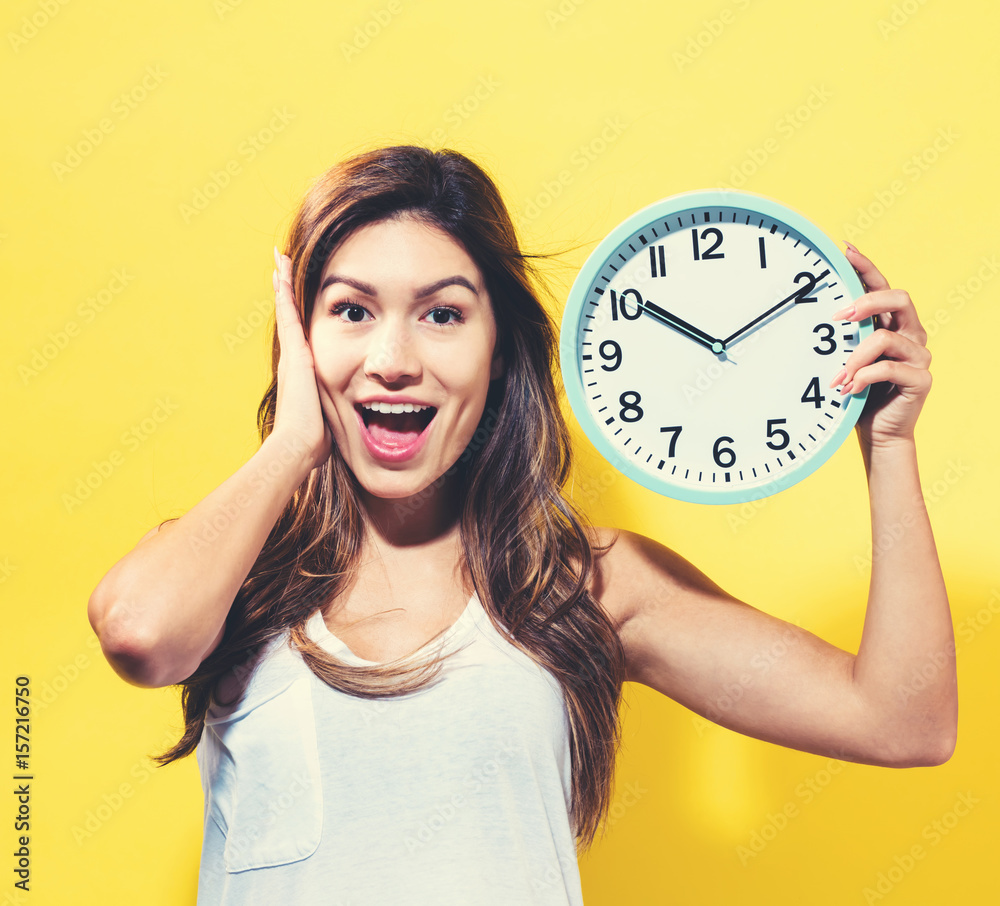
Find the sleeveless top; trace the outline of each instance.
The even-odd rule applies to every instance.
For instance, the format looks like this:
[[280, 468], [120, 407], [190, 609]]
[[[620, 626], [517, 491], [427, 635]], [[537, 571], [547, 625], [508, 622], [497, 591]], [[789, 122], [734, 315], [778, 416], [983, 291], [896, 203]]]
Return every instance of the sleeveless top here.
[[[314, 675], [283, 633], [231, 673], [243, 693], [227, 706], [212, 703], [196, 753], [205, 799], [205, 823], [197, 901], [200, 906], [294, 903], [298, 906], [469, 906], [583, 906], [574, 832], [570, 822], [571, 768], [568, 715], [559, 681], [499, 634], [474, 593], [456, 624], [410, 657], [455, 649], [430, 687], [393, 699], [365, 699], [332, 689]], [[309, 637], [346, 663], [369, 665], [330, 632], [318, 609], [305, 626]]]

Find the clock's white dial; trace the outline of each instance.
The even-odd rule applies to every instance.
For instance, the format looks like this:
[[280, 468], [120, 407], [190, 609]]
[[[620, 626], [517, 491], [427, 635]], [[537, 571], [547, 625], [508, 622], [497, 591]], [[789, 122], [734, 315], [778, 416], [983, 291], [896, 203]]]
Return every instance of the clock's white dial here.
[[587, 283], [573, 286], [579, 313], [575, 325], [563, 323], [564, 374], [570, 330], [575, 361], [573, 408], [584, 407], [590, 423], [584, 425], [606, 455], [643, 483], [682, 499], [724, 503], [764, 496], [798, 480], [825, 460], [852, 427], [863, 401], [828, 387], [870, 326], [831, 318], [860, 294], [860, 284], [846, 260], [816, 228], [805, 231], [789, 217], [763, 213], [754, 195], [754, 206], [699, 204], [624, 224], [632, 228], [620, 233], [580, 275]]

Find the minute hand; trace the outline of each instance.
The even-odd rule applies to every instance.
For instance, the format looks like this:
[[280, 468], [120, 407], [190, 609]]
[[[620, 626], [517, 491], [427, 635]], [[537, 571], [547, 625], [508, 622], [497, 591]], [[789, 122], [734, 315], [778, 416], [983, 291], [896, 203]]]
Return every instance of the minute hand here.
[[721, 353], [724, 348], [724, 343], [701, 330], [649, 301], [642, 301], [641, 306], [644, 311], [655, 319], [673, 328], [686, 335], [691, 339], [717, 353]]
[[796, 283], [800, 277], [805, 276], [809, 281], [806, 285], [796, 290], [763, 313], [739, 329], [723, 341], [724, 346], [728, 348], [729, 344], [760, 322], [794, 299], [796, 303], [816, 300], [812, 298], [808, 298], [808, 294], [815, 288], [819, 281], [829, 274], [831, 270], [827, 269], [817, 276], [813, 276], [807, 272], [802, 272], [796, 276]]

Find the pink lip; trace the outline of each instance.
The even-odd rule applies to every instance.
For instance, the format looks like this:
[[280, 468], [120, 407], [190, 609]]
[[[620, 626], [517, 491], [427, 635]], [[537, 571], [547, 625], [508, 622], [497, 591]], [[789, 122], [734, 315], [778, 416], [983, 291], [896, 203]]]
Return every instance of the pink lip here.
[[356, 407], [355, 411], [362, 437], [366, 447], [373, 457], [387, 463], [394, 463], [403, 462], [415, 456], [423, 447], [434, 423], [434, 418], [425, 428], [411, 443], [401, 446], [385, 446], [378, 443], [365, 426], [361, 412]]

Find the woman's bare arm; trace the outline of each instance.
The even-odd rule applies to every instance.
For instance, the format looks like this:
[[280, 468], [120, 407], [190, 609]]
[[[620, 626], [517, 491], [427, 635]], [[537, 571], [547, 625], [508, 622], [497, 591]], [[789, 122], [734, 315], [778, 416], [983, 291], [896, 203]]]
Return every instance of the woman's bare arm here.
[[136, 686], [157, 687], [177, 683], [189, 676], [220, 642], [229, 609], [285, 504], [309, 472], [309, 466], [292, 442], [271, 435], [245, 465], [182, 517], [151, 530], [134, 549], [113, 566], [91, 595], [87, 612], [108, 661], [119, 675]]
[[849, 654], [798, 627], [767, 615], [727, 594], [677, 554], [649, 539], [626, 533], [603, 560], [597, 590], [612, 612], [626, 614], [620, 632], [627, 659], [628, 678], [652, 687], [722, 725], [754, 737], [819, 754], [866, 763], [897, 766], [940, 764], [951, 756], [957, 735], [957, 696], [953, 633], [946, 590], [920, 488], [913, 429], [931, 382], [925, 334], [908, 293], [892, 289], [871, 262], [850, 246], [848, 252], [868, 291], [843, 317], [856, 320], [876, 315], [880, 326], [852, 355], [837, 381], [853, 393], [871, 385], [871, 394], [857, 428], [868, 474], [874, 552], [867, 612], [858, 655]]
[[230, 607], [285, 505], [310, 472], [330, 456], [331, 434], [323, 419], [311, 353], [291, 293], [290, 259], [276, 256], [280, 271], [275, 271], [276, 315], [281, 355], [278, 367], [278, 395], [274, 430], [247, 463], [182, 517], [150, 531], [135, 548], [110, 569], [89, 598], [88, 616], [111, 665], [120, 676], [137, 686], [156, 687], [174, 684], [190, 676], [220, 642]]

